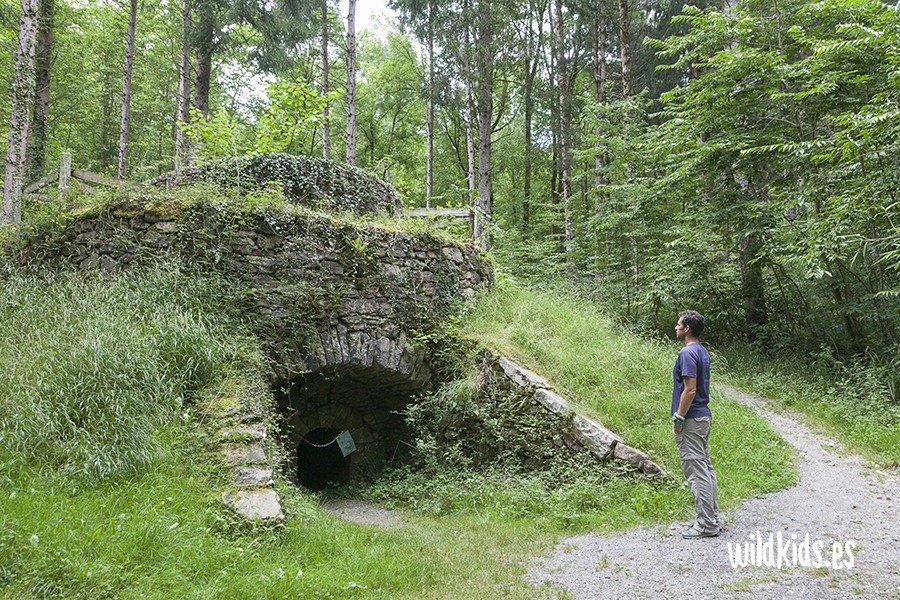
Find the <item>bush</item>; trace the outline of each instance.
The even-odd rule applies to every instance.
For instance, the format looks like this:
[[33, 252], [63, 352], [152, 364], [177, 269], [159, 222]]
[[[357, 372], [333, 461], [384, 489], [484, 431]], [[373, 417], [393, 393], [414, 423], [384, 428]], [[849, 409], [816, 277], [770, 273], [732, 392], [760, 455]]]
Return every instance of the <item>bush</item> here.
[[324, 159], [275, 153], [220, 160], [186, 170], [181, 175], [167, 174], [151, 183], [158, 186], [184, 185], [203, 182], [246, 193], [264, 188], [274, 183], [280, 185], [285, 196], [289, 201], [311, 208], [353, 212], [357, 213], [396, 212], [400, 206], [399, 197], [390, 185], [372, 175], [352, 166]]

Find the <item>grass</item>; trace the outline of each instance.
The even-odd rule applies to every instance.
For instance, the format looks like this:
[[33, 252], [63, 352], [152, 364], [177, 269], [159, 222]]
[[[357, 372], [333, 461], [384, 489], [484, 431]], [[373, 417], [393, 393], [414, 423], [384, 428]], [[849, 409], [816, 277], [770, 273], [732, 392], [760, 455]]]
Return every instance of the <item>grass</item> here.
[[[541, 291], [508, 284], [491, 290], [467, 318], [465, 333], [491, 346], [544, 376], [570, 400], [621, 436], [629, 444], [647, 452], [673, 475], [681, 472], [669, 424], [673, 364], [678, 351], [677, 344], [649, 341], [621, 328], [589, 302], [552, 291]], [[733, 507], [742, 499], [783, 488], [795, 481], [796, 476], [789, 447], [769, 426], [749, 409], [721, 394], [714, 392], [711, 401], [714, 423], [711, 439], [711, 451], [720, 486], [720, 500], [724, 508]], [[713, 381], [720, 374], [718, 357], [712, 356]]]
[[[258, 368], [258, 351], [224, 305], [215, 282], [187, 278], [175, 270], [157, 269], [109, 279], [4, 273], [0, 293], [2, 382], [0, 408], [0, 598], [416, 598], [553, 597], [557, 591], [527, 583], [523, 577], [532, 556], [548, 551], [563, 534], [588, 530], [615, 531], [641, 523], [666, 523], [689, 515], [691, 494], [678, 482], [660, 484], [598, 469], [570, 473], [558, 481], [505, 471], [443, 473], [439, 478], [412, 473], [385, 481], [384, 498], [406, 497], [409, 524], [392, 530], [343, 522], [322, 511], [316, 498], [281, 483], [286, 520], [280, 527], [252, 526], [232, 519], [222, 510], [213, 467], [191, 425], [193, 410], [227, 377], [239, 377], [242, 369]], [[607, 319], [572, 299], [506, 286], [484, 297], [466, 320], [466, 332], [497, 346], [548, 377], [576, 401], [677, 473], [677, 465], [668, 431], [668, 376], [675, 348], [640, 340], [615, 330]], [[787, 484], [794, 477], [786, 448], [757, 418], [716, 397], [717, 428], [713, 442], [725, 504]]]
[[728, 364], [727, 382], [775, 400], [785, 408], [801, 411], [812, 424], [824, 428], [837, 437], [850, 449], [875, 462], [894, 468], [900, 465], [900, 398], [894, 399], [897, 393], [887, 382], [898, 379], [894, 364], [881, 366], [856, 363], [842, 364], [829, 359], [826, 366], [816, 367], [796, 359], [785, 358], [775, 361], [751, 353], [737, 346], [722, 353]]

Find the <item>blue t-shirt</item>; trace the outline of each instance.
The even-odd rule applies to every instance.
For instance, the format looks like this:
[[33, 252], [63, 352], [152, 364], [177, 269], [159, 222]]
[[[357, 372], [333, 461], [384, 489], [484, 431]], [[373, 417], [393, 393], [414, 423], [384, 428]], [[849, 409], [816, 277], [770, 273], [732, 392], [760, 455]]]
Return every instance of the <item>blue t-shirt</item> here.
[[672, 415], [676, 414], [679, 407], [681, 394], [684, 389], [683, 377], [695, 377], [697, 382], [695, 399], [684, 418], [693, 418], [711, 416], [711, 412], [708, 406], [709, 401], [710, 359], [707, 350], [699, 343], [692, 343], [683, 347], [680, 351], [673, 370], [674, 381], [672, 403]]

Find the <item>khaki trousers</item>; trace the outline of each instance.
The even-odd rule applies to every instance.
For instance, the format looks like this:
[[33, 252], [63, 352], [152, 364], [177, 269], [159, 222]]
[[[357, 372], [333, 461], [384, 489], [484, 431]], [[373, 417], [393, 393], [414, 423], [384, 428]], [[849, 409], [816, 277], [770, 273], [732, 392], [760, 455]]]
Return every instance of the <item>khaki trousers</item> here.
[[711, 418], [707, 417], [687, 418], [681, 432], [674, 435], [681, 461], [682, 471], [695, 499], [696, 520], [695, 527], [703, 533], [718, 532], [720, 527], [718, 511], [718, 496], [716, 475], [711, 460], [708, 440], [711, 428]]

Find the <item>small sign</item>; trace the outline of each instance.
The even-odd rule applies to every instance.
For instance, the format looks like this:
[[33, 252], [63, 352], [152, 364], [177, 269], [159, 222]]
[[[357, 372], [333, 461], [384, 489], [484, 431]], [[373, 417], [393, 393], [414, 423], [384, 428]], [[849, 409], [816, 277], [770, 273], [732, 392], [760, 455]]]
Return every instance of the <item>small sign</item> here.
[[344, 457], [346, 457], [356, 451], [356, 446], [349, 431], [344, 430], [337, 436], [336, 441]]

